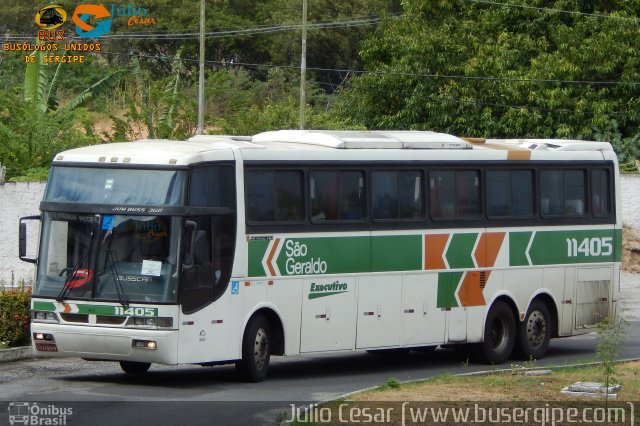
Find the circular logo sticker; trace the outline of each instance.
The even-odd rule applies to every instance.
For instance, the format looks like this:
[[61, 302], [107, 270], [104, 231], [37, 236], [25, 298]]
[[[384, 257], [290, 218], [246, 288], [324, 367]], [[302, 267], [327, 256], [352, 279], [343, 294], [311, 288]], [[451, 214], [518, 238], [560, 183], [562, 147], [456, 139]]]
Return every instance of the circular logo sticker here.
[[37, 12], [35, 16], [35, 23], [40, 27], [47, 30], [51, 30], [60, 27], [66, 21], [67, 15], [66, 11], [61, 7], [57, 5], [48, 5]]

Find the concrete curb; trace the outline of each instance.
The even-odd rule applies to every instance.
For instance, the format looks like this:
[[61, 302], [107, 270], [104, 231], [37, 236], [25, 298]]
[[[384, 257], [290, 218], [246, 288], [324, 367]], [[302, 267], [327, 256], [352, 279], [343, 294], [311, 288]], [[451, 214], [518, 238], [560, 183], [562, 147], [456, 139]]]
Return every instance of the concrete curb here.
[[25, 346], [21, 347], [0, 350], [0, 362], [10, 362], [25, 359], [35, 358], [31, 346]]

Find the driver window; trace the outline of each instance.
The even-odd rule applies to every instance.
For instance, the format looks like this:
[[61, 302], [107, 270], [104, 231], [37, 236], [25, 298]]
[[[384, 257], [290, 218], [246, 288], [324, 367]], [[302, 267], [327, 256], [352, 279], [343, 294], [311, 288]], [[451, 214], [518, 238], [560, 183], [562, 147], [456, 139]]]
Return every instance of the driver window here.
[[211, 303], [221, 296], [227, 288], [231, 275], [235, 242], [235, 207], [233, 167], [224, 165], [209, 165], [195, 168], [192, 173], [190, 188], [190, 204], [205, 207], [228, 207], [233, 213], [190, 217], [186, 218], [183, 235], [183, 264], [181, 280], [182, 290], [182, 311], [187, 314], [192, 313]]

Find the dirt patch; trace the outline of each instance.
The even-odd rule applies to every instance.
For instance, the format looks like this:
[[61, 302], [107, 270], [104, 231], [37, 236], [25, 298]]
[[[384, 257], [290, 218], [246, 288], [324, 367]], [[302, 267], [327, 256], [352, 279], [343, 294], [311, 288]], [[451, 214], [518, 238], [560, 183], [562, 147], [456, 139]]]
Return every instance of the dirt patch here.
[[622, 256], [622, 269], [631, 272], [640, 273], [640, 232], [636, 229], [627, 226], [623, 226]]

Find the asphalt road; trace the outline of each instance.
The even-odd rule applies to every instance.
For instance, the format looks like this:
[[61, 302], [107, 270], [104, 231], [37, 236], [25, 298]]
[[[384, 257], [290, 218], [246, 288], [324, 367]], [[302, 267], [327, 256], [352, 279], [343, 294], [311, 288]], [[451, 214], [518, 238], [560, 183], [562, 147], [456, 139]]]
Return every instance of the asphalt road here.
[[[204, 367], [194, 366], [153, 366], [146, 376], [134, 377], [122, 373], [117, 363], [83, 361], [75, 359], [38, 359], [0, 364], [0, 417], [0, 425], [8, 424], [7, 402], [36, 401], [40, 407], [73, 407], [73, 414], [65, 419], [66, 424], [109, 425], [127, 423], [167, 425], [262, 425], [277, 424], [277, 420], [290, 411], [290, 404], [301, 405], [333, 398], [357, 390], [382, 384], [392, 377], [402, 381], [421, 379], [444, 373], [461, 373], [490, 369], [486, 365], [464, 364], [449, 350], [439, 349], [431, 353], [412, 353], [402, 356], [375, 355], [359, 352], [272, 359], [270, 374], [266, 382], [256, 384], [238, 383], [233, 366]], [[552, 340], [548, 354], [544, 359], [536, 362], [536, 366], [569, 364], [595, 361], [596, 333], [586, 335]], [[622, 286], [627, 316], [631, 321], [625, 331], [625, 340], [619, 359], [640, 358], [640, 322], [637, 314], [640, 304], [633, 302], [640, 293], [640, 276], [627, 276]]]

